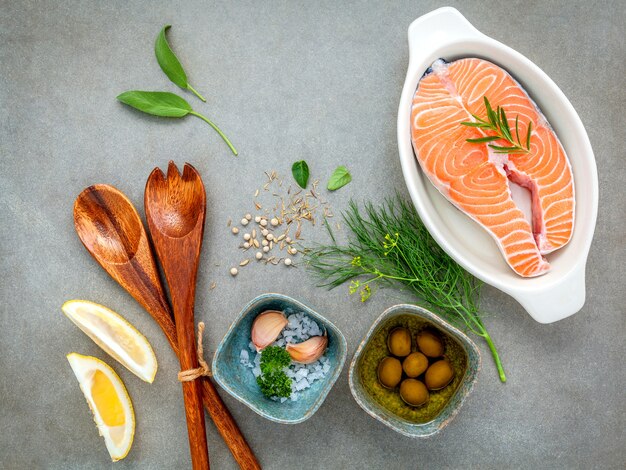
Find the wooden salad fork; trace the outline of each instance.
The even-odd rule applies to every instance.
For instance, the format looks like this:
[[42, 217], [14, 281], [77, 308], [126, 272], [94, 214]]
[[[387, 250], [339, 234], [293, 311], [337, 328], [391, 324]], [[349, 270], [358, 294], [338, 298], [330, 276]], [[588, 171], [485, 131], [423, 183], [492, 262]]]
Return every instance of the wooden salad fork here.
[[[196, 281], [203, 235], [206, 210], [206, 198], [204, 186], [198, 173], [191, 165], [185, 164], [182, 176], [174, 163], [170, 160], [166, 178], [158, 166], [154, 169], [147, 180], [144, 198], [145, 209], [149, 230], [169, 288], [176, 327], [179, 350], [179, 358], [182, 371], [188, 371], [199, 368], [195, 334], [194, 310]], [[205, 423], [201, 397], [201, 382], [197, 378], [182, 382], [192, 463], [193, 469], [205, 469], [209, 468]]]
[[[106, 272], [110, 275], [148, 311], [161, 328], [175, 353], [179, 355], [176, 327], [171, 315], [171, 310], [162, 287], [148, 237], [138, 213], [131, 201], [121, 192], [112, 186], [103, 183], [86, 188], [77, 198], [74, 205], [74, 220], [76, 231], [84, 246]], [[202, 381], [204, 405], [241, 469], [255, 470], [261, 468], [255, 456], [211, 380], [205, 377]]]

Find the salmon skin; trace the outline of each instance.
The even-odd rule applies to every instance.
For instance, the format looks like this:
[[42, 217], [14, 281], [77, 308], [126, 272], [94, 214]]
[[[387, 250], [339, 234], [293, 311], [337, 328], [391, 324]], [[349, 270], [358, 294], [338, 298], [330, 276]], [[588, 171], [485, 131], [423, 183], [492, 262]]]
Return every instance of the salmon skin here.
[[[412, 104], [411, 117], [411, 138], [416, 157], [422, 169], [432, 183], [449, 201], [483, 227], [492, 236], [510, 267], [521, 277], [534, 277], [549, 271], [550, 265], [543, 255], [563, 247], [571, 239], [574, 222], [574, 187], [571, 167], [563, 148], [545, 117], [523, 89], [506, 71], [490, 62], [476, 58], [466, 58], [448, 63], [440, 59], [433, 64], [419, 82]], [[509, 147], [510, 143], [505, 140], [477, 144], [466, 141], [496, 134], [492, 130], [460, 125], [464, 121], [476, 121], [472, 114], [487, 120], [484, 97], [488, 99], [494, 110], [499, 106], [505, 110], [509, 126], [515, 140], [515, 123], [518, 116], [519, 134], [524, 146], [529, 123], [532, 122], [529, 153], [497, 154], [487, 144]], [[532, 204], [532, 219], [529, 223], [511, 197], [509, 182], [515, 183], [529, 190]]]

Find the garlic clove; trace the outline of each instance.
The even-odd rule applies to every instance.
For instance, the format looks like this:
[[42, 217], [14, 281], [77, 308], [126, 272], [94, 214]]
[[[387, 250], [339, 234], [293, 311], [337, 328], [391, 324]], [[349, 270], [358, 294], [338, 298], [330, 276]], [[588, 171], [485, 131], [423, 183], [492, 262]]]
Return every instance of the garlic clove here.
[[298, 363], [307, 364], [313, 363], [323, 355], [328, 345], [328, 338], [326, 334], [323, 336], [314, 336], [301, 343], [295, 344], [288, 343], [285, 348], [289, 353], [293, 361]]
[[287, 325], [288, 321], [283, 313], [279, 311], [267, 310], [256, 317], [253, 323], [251, 333], [251, 339], [258, 352], [262, 351], [266, 347], [273, 343]]

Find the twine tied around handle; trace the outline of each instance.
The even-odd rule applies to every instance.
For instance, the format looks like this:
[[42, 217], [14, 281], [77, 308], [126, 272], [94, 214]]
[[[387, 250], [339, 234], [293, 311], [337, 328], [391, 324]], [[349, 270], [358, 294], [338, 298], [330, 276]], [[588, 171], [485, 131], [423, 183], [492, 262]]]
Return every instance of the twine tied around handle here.
[[202, 337], [205, 326], [204, 322], [198, 322], [197, 356], [199, 367], [178, 372], [178, 381], [185, 382], [192, 381], [203, 376], [211, 376], [211, 372], [209, 367], [203, 356], [203, 350]]

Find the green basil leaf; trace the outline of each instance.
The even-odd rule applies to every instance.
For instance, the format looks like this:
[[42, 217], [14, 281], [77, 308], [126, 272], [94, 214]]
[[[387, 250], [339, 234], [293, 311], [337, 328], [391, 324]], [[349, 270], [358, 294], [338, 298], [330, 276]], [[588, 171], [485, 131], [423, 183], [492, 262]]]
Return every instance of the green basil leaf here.
[[292, 174], [294, 178], [297, 183], [301, 188], [305, 189], [309, 178], [309, 168], [307, 163], [303, 160], [295, 162], [292, 166]]
[[340, 166], [335, 169], [328, 182], [327, 189], [333, 191], [338, 189], [350, 183], [352, 179], [351, 175], [348, 171], [345, 166]]
[[167, 117], [174, 117], [178, 118], [183, 117], [190, 113], [192, 109], [188, 102], [182, 98], [172, 93], [166, 92], [138, 91], [135, 90], [122, 93], [116, 98], [121, 102], [145, 113], [158, 116]]
[[165, 25], [162, 29], [157, 37], [155, 44], [155, 54], [158, 62], [162, 70], [173, 83], [184, 89], [192, 91], [194, 94], [204, 102], [206, 102], [205, 98], [201, 95], [188, 83], [187, 76], [180, 62], [170, 47], [166, 37], [166, 32], [172, 25]]

